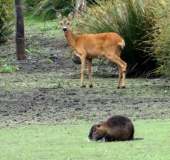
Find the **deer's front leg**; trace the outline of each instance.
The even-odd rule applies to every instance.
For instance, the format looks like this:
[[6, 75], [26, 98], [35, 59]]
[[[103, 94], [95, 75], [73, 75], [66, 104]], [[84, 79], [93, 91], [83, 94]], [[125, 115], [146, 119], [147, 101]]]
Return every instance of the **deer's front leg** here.
[[84, 74], [85, 70], [86, 58], [85, 57], [81, 57], [81, 74], [80, 87], [86, 87], [84, 84]]

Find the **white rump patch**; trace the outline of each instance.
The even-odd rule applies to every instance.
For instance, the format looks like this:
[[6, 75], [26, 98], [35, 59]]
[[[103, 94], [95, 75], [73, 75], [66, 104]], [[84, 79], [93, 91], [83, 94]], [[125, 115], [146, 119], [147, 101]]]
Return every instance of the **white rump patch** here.
[[124, 46], [125, 48], [125, 42], [122, 38], [122, 42], [119, 43], [119, 44], [123, 50]]

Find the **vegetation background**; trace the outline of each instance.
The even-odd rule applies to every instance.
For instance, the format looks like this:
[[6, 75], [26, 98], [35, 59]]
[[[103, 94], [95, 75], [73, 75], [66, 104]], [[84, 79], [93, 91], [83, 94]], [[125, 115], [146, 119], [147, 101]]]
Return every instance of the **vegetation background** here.
[[0, 5], [0, 44], [2, 44], [6, 42], [8, 38], [8, 35], [9, 37], [12, 33], [12, 26], [14, 13], [13, 11], [14, 9], [13, 0], [1, 0]]
[[[60, 29], [60, 25], [55, 17], [55, 11], [61, 11], [66, 17], [69, 11], [74, 10], [75, 1], [65, 1], [65, 5], [62, 5], [64, 1], [58, 0], [49, 1], [45, 0], [39, 1], [32, 0], [24, 1], [23, 9], [25, 14], [24, 18], [25, 22], [25, 48], [27, 59], [21, 61], [17, 61], [15, 56], [15, 38], [14, 5], [12, 1], [7, 0], [0, 2], [1, 16], [3, 26], [11, 34], [5, 34], [1, 28], [1, 35], [2, 39], [0, 47], [0, 150], [0, 160], [51, 159], [89, 159], [87, 160], [104, 159], [147, 159], [151, 160], [160, 159], [169, 159], [170, 127], [169, 116], [170, 118], [170, 98], [169, 59], [170, 55], [169, 50], [169, 0], [158, 0], [153, 3], [149, 0], [134, 1], [126, 0], [115, 1], [111, 0], [107, 0], [88, 2], [86, 14], [83, 18], [75, 18], [71, 26], [75, 33], [95, 33], [109, 31], [114, 31], [120, 34], [126, 39], [126, 47], [121, 57], [128, 62], [129, 70], [128, 68], [129, 76], [139, 76], [145, 78], [127, 78], [127, 89], [116, 90], [117, 75], [110, 75], [115, 67], [110, 67], [109, 62], [102, 60], [95, 60], [93, 63], [93, 74], [94, 88], [79, 88], [80, 73], [80, 65], [74, 64], [71, 60], [71, 49], [67, 44]], [[141, 138], [141, 140], [122, 142], [105, 143], [88, 141], [87, 137], [91, 126], [96, 123], [106, 119], [115, 114], [123, 115], [128, 117], [133, 121], [135, 128], [135, 138]], [[8, 15], [10, 15], [10, 21], [3, 19]], [[149, 75], [159, 76], [156, 78], [148, 78]]]
[[[159, 0], [155, 1], [145, 0], [136, 1], [130, 0], [125, 1], [123, 0], [111, 0], [107, 1], [103, 0], [101, 1], [97, 0], [93, 1], [89, 0], [87, 2], [87, 12], [84, 17], [76, 20], [75, 24], [75, 29], [77, 33], [93, 33], [110, 32], [114, 32], [118, 33], [125, 39], [126, 45], [125, 49], [123, 50], [122, 57], [128, 64], [128, 71], [127, 75], [132, 76], [138, 76], [161, 75], [168, 76], [170, 75], [169, 70], [170, 66], [169, 39], [170, 25], [169, 18], [170, 2], [167, 0]], [[74, 0], [70, 1], [66, 0], [62, 1], [58, 0], [44, 0], [40, 1], [30, 0], [24, 0], [24, 5], [25, 15], [31, 15], [38, 17], [43, 20], [55, 19], [55, 12], [58, 11], [62, 12], [63, 15], [67, 15], [70, 11], [74, 10], [75, 4], [76, 3]], [[3, 43], [9, 38], [7, 38], [11, 33], [11, 20], [13, 20], [11, 7], [14, 1], [8, 0], [1, 3], [1, 20], [0, 33], [1, 43]]]

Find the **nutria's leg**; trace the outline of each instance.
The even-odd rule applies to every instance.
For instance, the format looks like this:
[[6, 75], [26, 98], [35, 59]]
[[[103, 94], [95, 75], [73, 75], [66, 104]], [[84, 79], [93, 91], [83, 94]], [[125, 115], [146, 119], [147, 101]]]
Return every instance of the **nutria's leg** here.
[[101, 142], [106, 142], [106, 141], [105, 137], [102, 137]]

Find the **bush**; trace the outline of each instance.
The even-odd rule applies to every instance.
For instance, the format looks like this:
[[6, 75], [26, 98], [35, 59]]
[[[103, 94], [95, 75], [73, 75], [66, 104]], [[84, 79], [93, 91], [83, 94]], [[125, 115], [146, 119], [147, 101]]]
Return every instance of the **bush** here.
[[12, 32], [12, 19], [14, 19], [13, 14], [13, 8], [12, 3], [13, 5], [13, 0], [1, 0], [0, 7], [0, 44], [2, 44], [6, 42], [8, 38], [8, 37]]
[[34, 11], [33, 14], [43, 19], [44, 20], [57, 18], [55, 16], [55, 14], [57, 10], [62, 11], [63, 14], [68, 14], [73, 8], [73, 1], [70, 2], [70, 0], [41, 0], [35, 1], [37, 0], [25, 0], [25, 4], [27, 8], [32, 7]]
[[34, 7], [39, 3], [40, 3], [41, 0], [25, 0], [24, 3], [25, 3], [27, 7]]
[[87, 16], [77, 22], [77, 28], [78, 32], [85, 33], [92, 33], [111, 32], [115, 32], [122, 36], [125, 40], [126, 44], [125, 48], [122, 53], [121, 57], [128, 65], [128, 75], [140, 76], [145, 73], [152, 70], [156, 67], [156, 62], [153, 58], [149, 53], [150, 48], [151, 44], [143, 43], [155, 37], [147, 36], [149, 32], [153, 32], [154, 28], [156, 24], [155, 20], [155, 16], [148, 6], [154, 5], [148, 0], [111, 0], [105, 1], [107, 0], [101, 1], [97, 0], [97, 4], [88, 10]]
[[6, 64], [4, 65], [0, 68], [0, 73], [12, 73], [16, 71], [17, 71], [21, 70], [16, 66], [11, 66]]
[[155, 57], [157, 61], [158, 66], [155, 71], [158, 75], [159, 74], [166, 76], [170, 76], [170, 18], [169, 20], [170, 12], [170, 5], [169, 0], [163, 0], [165, 1], [160, 1], [159, 5], [157, 4], [156, 3], [152, 10], [156, 16], [155, 22], [156, 20], [157, 24], [154, 29], [154, 33], [151, 35], [155, 38], [154, 39], [153, 41], [149, 41], [149, 43], [153, 44], [151, 48], [151, 55]]

